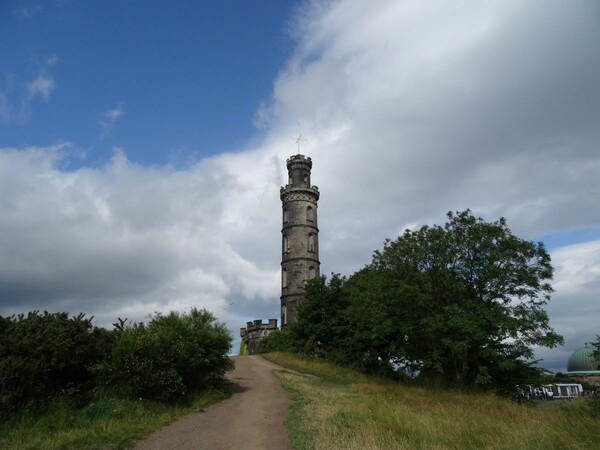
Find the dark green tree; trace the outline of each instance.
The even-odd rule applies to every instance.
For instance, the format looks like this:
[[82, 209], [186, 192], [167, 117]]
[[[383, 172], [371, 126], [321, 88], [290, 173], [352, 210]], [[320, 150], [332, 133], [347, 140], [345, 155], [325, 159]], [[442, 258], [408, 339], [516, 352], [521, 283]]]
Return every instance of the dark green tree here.
[[340, 353], [344, 346], [342, 344], [346, 336], [346, 322], [343, 312], [348, 306], [347, 296], [344, 291], [346, 279], [338, 274], [333, 274], [329, 281], [323, 276], [310, 280], [305, 287], [305, 298], [299, 306], [299, 320], [293, 325], [292, 333], [298, 344], [297, 348], [302, 353], [317, 357], [325, 357], [333, 361], [344, 359]]
[[409, 283], [411, 277], [406, 276], [403, 282], [399, 282], [398, 275], [386, 270], [381, 270], [371, 265], [355, 273], [347, 282], [345, 288], [348, 298], [348, 307], [342, 314], [347, 318], [346, 337], [344, 346], [348, 363], [357, 368], [370, 373], [390, 374], [393, 364], [400, 364], [412, 368], [407, 357], [408, 346], [418, 329], [419, 324], [410, 318], [419, 316], [417, 306], [426, 304], [427, 299], [416, 281]]
[[562, 343], [562, 338], [553, 331], [543, 307], [550, 299], [553, 269], [543, 243], [535, 243], [521, 239], [512, 234], [504, 218], [491, 222], [476, 218], [468, 211], [447, 214], [449, 221], [443, 226], [424, 226], [415, 231], [408, 230], [395, 241], [387, 240], [382, 251], [376, 251], [372, 263], [366, 270], [383, 280], [387, 314], [397, 331], [396, 337], [389, 346], [397, 360], [426, 374], [436, 374], [459, 383], [492, 384], [511, 384], [518, 378], [522, 381], [537, 373], [527, 360], [533, 357], [532, 346], [553, 347]]
[[[600, 335], [597, 335], [596, 337], [596, 341], [595, 341], [591, 343], [592, 345], [595, 349], [593, 353], [593, 354], [596, 359], [596, 360], [600, 361]], [[600, 365], [596, 368], [600, 370]]]
[[15, 382], [13, 386], [4, 385], [3, 389], [6, 394], [0, 407], [0, 411], [10, 401], [16, 403], [30, 401], [42, 404], [49, 398], [62, 391], [77, 391], [92, 378], [87, 366], [103, 358], [109, 353], [114, 340], [110, 332], [104, 329], [95, 327], [92, 323], [93, 317], [87, 318], [82, 314], [70, 317], [67, 312], [51, 313], [47, 312], [31, 311], [27, 315], [21, 314], [9, 317], [0, 317], [0, 374], [6, 383], [7, 377]]
[[166, 315], [156, 313], [147, 325], [143, 323], [128, 325], [122, 322], [116, 326], [116, 341], [109, 356], [94, 367], [100, 386], [126, 396], [151, 398], [171, 401], [181, 399], [188, 392], [201, 389], [222, 382], [225, 372], [233, 368], [233, 363], [227, 355], [231, 346], [232, 338], [224, 324], [220, 323], [209, 311], [193, 309], [188, 313], [182, 314], [173, 311]]
[[296, 352], [298, 343], [296, 338], [295, 327], [296, 323], [291, 323], [279, 330], [275, 330], [259, 341], [259, 353], [282, 352]]

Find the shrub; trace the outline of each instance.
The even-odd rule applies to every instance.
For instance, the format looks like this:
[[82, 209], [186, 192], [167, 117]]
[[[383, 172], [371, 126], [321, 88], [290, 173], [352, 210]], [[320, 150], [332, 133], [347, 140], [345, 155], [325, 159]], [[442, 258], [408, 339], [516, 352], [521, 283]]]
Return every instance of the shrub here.
[[116, 333], [116, 342], [109, 357], [95, 366], [94, 371], [99, 375], [99, 386], [118, 391], [122, 395], [172, 401], [179, 400], [189, 391], [208, 387], [223, 380], [224, 374], [234, 366], [227, 355], [233, 339], [223, 324], [219, 323], [210, 312], [193, 308], [188, 315], [172, 312], [167, 315], [156, 314], [147, 325], [142, 323], [118, 327]]
[[[83, 313], [70, 318], [66, 312], [53, 313], [33, 311], [25, 315], [6, 317], [0, 317], [0, 375], [4, 378], [2, 388], [9, 393], [2, 399], [3, 407], [25, 401], [35, 400], [36, 403], [44, 403], [48, 398], [61, 391], [75, 391], [92, 378], [87, 366], [102, 358], [109, 352], [112, 345], [113, 335], [105, 329], [95, 327], [91, 324], [93, 317], [86, 319]], [[10, 387], [6, 382], [11, 376], [14, 382]]]
[[273, 331], [269, 334], [260, 340], [259, 347], [259, 353], [282, 352], [296, 351], [297, 342], [295, 336], [294, 324], [292, 323], [281, 329]]

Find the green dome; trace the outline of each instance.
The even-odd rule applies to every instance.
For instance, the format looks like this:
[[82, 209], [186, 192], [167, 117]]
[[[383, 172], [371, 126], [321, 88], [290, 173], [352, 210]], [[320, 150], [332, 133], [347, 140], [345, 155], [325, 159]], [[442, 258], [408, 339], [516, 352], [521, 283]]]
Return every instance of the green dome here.
[[588, 347], [584, 347], [577, 350], [571, 355], [568, 361], [567, 368], [567, 372], [586, 371], [596, 371], [599, 369], [600, 361], [594, 358], [593, 353], [593, 349]]

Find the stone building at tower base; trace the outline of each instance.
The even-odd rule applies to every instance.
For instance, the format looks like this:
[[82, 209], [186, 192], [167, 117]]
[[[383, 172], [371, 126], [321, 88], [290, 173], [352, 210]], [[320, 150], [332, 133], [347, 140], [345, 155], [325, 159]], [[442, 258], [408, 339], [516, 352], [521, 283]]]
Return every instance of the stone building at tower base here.
[[242, 341], [246, 346], [247, 355], [251, 355], [258, 354], [260, 340], [272, 332], [277, 329], [277, 319], [269, 319], [267, 324], [263, 324], [261, 318], [256, 320], [247, 322], [247, 326], [244, 328], [240, 328], [240, 336], [242, 337]]

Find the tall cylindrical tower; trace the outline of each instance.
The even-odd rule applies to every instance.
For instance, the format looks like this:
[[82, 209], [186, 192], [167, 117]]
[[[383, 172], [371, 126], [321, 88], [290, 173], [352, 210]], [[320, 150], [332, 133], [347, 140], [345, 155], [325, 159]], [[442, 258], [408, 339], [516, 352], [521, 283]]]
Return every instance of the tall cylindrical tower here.
[[281, 323], [282, 327], [297, 320], [297, 308], [304, 295], [304, 288], [306, 281], [320, 275], [320, 268], [318, 244], [317, 204], [319, 197], [318, 187], [310, 185], [312, 163], [311, 158], [298, 154], [287, 159], [287, 167], [289, 175], [289, 180], [287, 186], [281, 188], [280, 197], [282, 201], [283, 217], [282, 237], [281, 310]]

